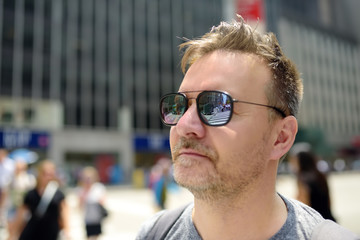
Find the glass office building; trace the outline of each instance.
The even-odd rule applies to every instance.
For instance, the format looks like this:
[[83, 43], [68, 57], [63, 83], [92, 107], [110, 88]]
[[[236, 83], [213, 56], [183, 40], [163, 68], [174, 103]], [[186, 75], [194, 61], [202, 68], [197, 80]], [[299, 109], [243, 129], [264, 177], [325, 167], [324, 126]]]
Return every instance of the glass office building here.
[[287, 55], [294, 60], [300, 70], [304, 84], [304, 97], [299, 116], [300, 127], [310, 129], [313, 135], [323, 134], [324, 139], [319, 136], [317, 140], [326, 140], [334, 150], [347, 146], [351, 146], [356, 137], [360, 135], [360, 49], [359, 45], [360, 35], [360, 17], [357, 12], [360, 7], [360, 2], [351, 0], [338, 1], [334, 0], [306, 0], [298, 1], [276, 0], [267, 0], [266, 5], [266, 18], [268, 29], [276, 33]]
[[[109, 166], [119, 164], [124, 172], [129, 173], [133, 169], [137, 151], [146, 154], [134, 165], [140, 165], [153, 162], [156, 155], [168, 153], [167, 135], [168, 129], [163, 127], [158, 115], [158, 101], [161, 95], [168, 92], [176, 91], [182, 78], [178, 45], [186, 38], [201, 36], [222, 19], [222, 0], [216, 0], [62, 0], [0, 0], [0, 133], [9, 140], [12, 136], [14, 141], [0, 142], [2, 146], [11, 149], [22, 147], [32, 148], [44, 156], [48, 156], [61, 164], [75, 168], [82, 165], [108, 162]], [[24, 134], [32, 140], [37, 132], [45, 133], [49, 143], [41, 147], [25, 141], [18, 141]]]

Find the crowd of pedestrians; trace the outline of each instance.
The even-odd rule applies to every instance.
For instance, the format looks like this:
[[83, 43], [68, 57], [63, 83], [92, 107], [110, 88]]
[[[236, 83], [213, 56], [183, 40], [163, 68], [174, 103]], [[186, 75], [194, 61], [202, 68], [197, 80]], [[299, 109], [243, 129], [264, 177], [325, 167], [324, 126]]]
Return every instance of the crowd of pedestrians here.
[[[66, 184], [59, 179], [59, 170], [53, 161], [49, 160], [40, 160], [35, 163], [31, 163], [32, 172], [28, 171], [29, 162], [23, 159], [13, 159], [5, 149], [0, 149], [0, 240], [26, 240], [30, 239], [45, 240], [54, 240], [61, 239], [68, 240], [72, 239], [70, 225], [70, 213], [66, 201], [66, 195], [63, 190]], [[83, 214], [83, 218], [87, 239], [96, 239], [102, 232], [101, 228], [102, 220], [107, 216], [107, 212], [104, 206], [106, 191], [105, 186], [100, 183], [97, 170], [92, 167], [84, 167], [78, 177], [79, 183], [77, 192], [79, 201]]]

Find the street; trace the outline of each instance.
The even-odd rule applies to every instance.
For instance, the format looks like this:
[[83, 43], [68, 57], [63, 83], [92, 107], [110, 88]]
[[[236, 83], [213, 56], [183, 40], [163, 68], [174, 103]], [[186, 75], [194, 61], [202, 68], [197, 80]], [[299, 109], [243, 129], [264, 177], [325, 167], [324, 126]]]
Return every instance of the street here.
[[[133, 240], [142, 222], [152, 216], [155, 211], [153, 204], [152, 191], [145, 189], [135, 189], [128, 187], [108, 187], [108, 197], [106, 205], [110, 212], [109, 216], [104, 223], [104, 233], [99, 240]], [[333, 213], [341, 225], [360, 235], [360, 172], [353, 172], [351, 173], [334, 173], [329, 176], [329, 180], [332, 202]], [[80, 240], [84, 239], [84, 233], [79, 211], [76, 206], [76, 198], [71, 192], [68, 195], [68, 200], [72, 210], [72, 233], [73, 239]], [[176, 190], [171, 190], [168, 196], [168, 208], [173, 208], [192, 201], [192, 195], [186, 190], [179, 188]], [[291, 197], [295, 195], [296, 187], [295, 179], [291, 176], [287, 175], [278, 176], [278, 182], [277, 184], [278, 192], [286, 196]]]

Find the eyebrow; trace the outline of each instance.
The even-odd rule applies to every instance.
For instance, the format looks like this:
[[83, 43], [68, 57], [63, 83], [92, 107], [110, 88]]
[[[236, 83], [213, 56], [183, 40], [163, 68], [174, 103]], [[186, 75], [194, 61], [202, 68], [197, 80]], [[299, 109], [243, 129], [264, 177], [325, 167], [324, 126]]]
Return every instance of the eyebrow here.
[[[178, 91], [178, 93], [192, 93], [196, 92], [211, 91], [215, 91], [215, 90], [194, 90], [190, 91]], [[217, 91], [218, 91], [217, 89], [216, 92]]]

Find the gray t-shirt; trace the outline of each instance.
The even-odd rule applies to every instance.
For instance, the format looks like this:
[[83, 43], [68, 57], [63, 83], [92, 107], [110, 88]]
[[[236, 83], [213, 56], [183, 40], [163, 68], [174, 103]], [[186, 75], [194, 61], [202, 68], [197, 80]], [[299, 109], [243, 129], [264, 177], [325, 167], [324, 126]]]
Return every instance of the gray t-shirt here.
[[[313, 209], [295, 200], [288, 199], [280, 195], [287, 206], [288, 214], [285, 224], [282, 227], [270, 240], [305, 240], [310, 239], [315, 226], [324, 220], [320, 214]], [[192, 214], [193, 204], [190, 204], [184, 211], [180, 217], [172, 227], [167, 235], [166, 240], [202, 240], [192, 221]], [[155, 215], [148, 221], [144, 223], [136, 239], [139, 240], [147, 240], [147, 235], [157, 220], [164, 212], [163, 210]]]

